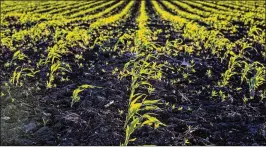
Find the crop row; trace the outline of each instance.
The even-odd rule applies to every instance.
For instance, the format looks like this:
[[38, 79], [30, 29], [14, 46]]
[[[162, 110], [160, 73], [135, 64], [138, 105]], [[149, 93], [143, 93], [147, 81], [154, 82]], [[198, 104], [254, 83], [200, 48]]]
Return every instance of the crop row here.
[[[35, 79], [39, 85], [44, 84], [47, 89], [56, 88], [58, 83], [71, 82], [71, 74], [74, 68], [82, 69], [93, 68], [94, 64], [86, 64], [85, 53], [92, 52], [100, 48], [100, 52], [117, 52], [121, 55], [128, 52], [131, 56], [129, 60], [121, 71], [115, 70], [118, 74], [118, 78], [130, 77], [128, 108], [124, 125], [125, 133], [124, 146], [137, 139], [130, 136], [140, 128], [147, 125], [156, 128], [166, 125], [156, 117], [156, 113], [162, 109], [158, 107], [163, 102], [150, 96], [155, 90], [154, 81], [161, 82], [165, 77], [165, 71], [176, 73], [175, 69], [187, 71], [182, 76], [189, 81], [189, 76], [196, 72], [193, 68], [193, 60], [189, 63], [183, 60], [182, 64], [187, 68], [182, 68], [178, 65], [158, 60], [162, 57], [173, 58], [184, 55], [206, 59], [210, 58], [218, 60], [220, 64], [226, 65], [226, 69], [221, 73], [220, 78], [212, 92], [213, 97], [219, 96], [223, 101], [227, 99], [231, 91], [224, 88], [232, 89], [231, 79], [236, 78], [242, 87], [248, 87], [249, 91], [243, 97], [244, 102], [257, 97], [264, 98], [264, 96], [258, 95], [258, 91], [262, 93], [259, 87], [265, 83], [266, 67], [261, 61], [266, 61], [265, 38], [265, 32], [261, 26], [265, 26], [261, 20], [266, 15], [255, 11], [244, 14], [245, 9], [241, 9], [235, 4], [234, 11], [230, 12], [231, 8], [225, 6], [230, 3], [219, 3], [205, 2], [144, 0], [140, 1], [101, 1], [85, 2], [84, 6], [75, 2], [61, 3], [50, 7], [51, 2], [30, 3], [30, 13], [19, 13], [26, 11], [20, 6], [16, 6], [17, 10], [14, 14], [12, 6], [6, 1], [4, 15], [1, 19], [1, 43], [2, 47], [0, 55], [8, 61], [2, 66], [9, 72], [9, 84], [20, 87], [25, 86], [27, 79]], [[165, 40], [165, 44], [161, 47], [153, 40], [153, 36], [158, 37], [156, 32], [151, 31], [151, 17], [148, 12], [149, 8], [154, 10], [156, 16], [163, 22], [168, 22], [171, 28], [180, 33], [178, 37], [173, 37], [169, 40]], [[89, 83], [79, 86], [73, 91], [71, 107], [80, 101], [79, 93], [89, 88], [102, 88], [98, 86], [94, 86]], [[243, 22], [247, 29], [247, 33], [235, 41], [229, 40], [233, 36], [225, 37], [226, 31], [231, 35], [238, 34], [242, 25], [232, 25], [238, 21]], [[114, 40], [113, 44], [108, 48], [104, 45]], [[127, 28], [126, 25], [133, 25], [133, 31]], [[147, 7], [147, 2], [151, 3], [151, 7]], [[207, 75], [211, 77], [211, 70]], [[135, 9], [138, 13], [135, 18]], [[84, 28], [81, 24], [87, 24]], [[255, 58], [253, 53], [257, 53]], [[73, 4], [73, 7], [68, 6]]]

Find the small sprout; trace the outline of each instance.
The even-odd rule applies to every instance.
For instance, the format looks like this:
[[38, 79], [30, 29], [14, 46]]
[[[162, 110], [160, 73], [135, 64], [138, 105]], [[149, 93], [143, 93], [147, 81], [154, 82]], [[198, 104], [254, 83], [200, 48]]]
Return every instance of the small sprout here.
[[116, 73], [118, 70], [117, 66], [114, 70]]
[[218, 96], [216, 91], [214, 90], [212, 90], [212, 97], [214, 97]]
[[8, 83], [9, 82], [5, 82], [4, 86], [5, 85], [7, 88], [9, 86]]
[[12, 61], [17, 59], [20, 60], [24, 60], [25, 58], [29, 59], [28, 58], [25, 54], [20, 51], [22, 50], [19, 50], [15, 52], [13, 56]]
[[209, 70], [207, 70], [206, 74], [208, 77], [209, 78], [213, 77], [212, 76], [212, 72], [209, 68]]
[[85, 89], [92, 88], [99, 88], [101, 87], [92, 86], [94, 85], [85, 84], [78, 87], [78, 88], [73, 91], [72, 98], [71, 107], [72, 107], [74, 103], [80, 101], [79, 93], [85, 90]]
[[179, 108], [178, 106], [178, 111], [182, 111], [183, 109], [183, 107], [181, 105]]
[[14, 103], [15, 99], [13, 98], [11, 98], [11, 103]]
[[224, 95], [226, 94], [222, 95], [221, 99], [222, 97], [222, 102], [226, 100], [226, 95]]
[[155, 91], [155, 88], [151, 87], [146, 88], [148, 89], [148, 93], [150, 94]]
[[248, 97], [247, 99], [245, 95], [243, 99], [244, 104], [246, 104], [247, 101], [248, 103]]
[[186, 138], [184, 140], [184, 144], [186, 145], [190, 144], [189, 140]]
[[4, 65], [5, 68], [12, 66], [10, 65], [12, 64], [8, 62], [7, 61]]
[[83, 56], [79, 54], [77, 54], [76, 53], [75, 58], [81, 60], [79, 59], [83, 59]]
[[83, 63], [79, 63], [78, 67], [79, 65], [79, 68], [83, 68], [84, 67]]
[[172, 110], [174, 110], [176, 107], [174, 103], [172, 106]]
[[119, 115], [125, 114], [124, 113], [124, 111], [119, 109], [118, 108]]
[[187, 79], [189, 75], [190, 74], [184, 73], [183, 74], [184, 79]]
[[220, 90], [219, 92], [219, 96], [222, 97], [222, 95], [224, 95], [223, 91]]

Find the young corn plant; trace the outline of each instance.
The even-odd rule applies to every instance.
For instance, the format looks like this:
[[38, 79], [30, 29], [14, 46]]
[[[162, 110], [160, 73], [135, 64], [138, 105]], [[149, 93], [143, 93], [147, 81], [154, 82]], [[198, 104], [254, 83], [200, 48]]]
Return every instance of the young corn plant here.
[[[242, 85], [245, 81], [247, 85], [248, 83], [249, 89], [250, 99], [254, 99], [255, 94], [256, 90], [260, 86], [265, 82], [265, 73], [266, 69], [265, 69], [264, 65], [256, 61], [251, 63], [248, 63], [244, 55], [245, 53], [245, 49], [249, 48], [250, 46], [246, 43], [245, 42], [242, 46], [242, 49], [240, 50], [238, 55], [231, 51], [229, 51], [229, 54], [232, 55], [230, 58], [228, 66], [228, 70], [224, 73], [222, 74], [223, 78], [221, 85], [223, 87], [229, 84], [229, 81], [232, 76], [236, 76], [239, 75], [240, 77], [241, 83]], [[237, 68], [241, 68], [240, 72], [236, 72]], [[244, 100], [244, 103], [246, 103], [248, 99], [246, 97]]]
[[229, 81], [231, 77], [237, 74], [237, 72], [234, 72], [235, 67], [240, 64], [239, 61], [236, 60], [239, 59], [239, 56], [235, 55], [234, 54], [231, 58], [230, 56], [229, 65], [228, 63], [228, 68], [222, 75], [223, 78], [222, 79], [221, 86], [224, 87], [229, 84]]
[[250, 97], [252, 99], [254, 99], [255, 94], [255, 90], [261, 85], [265, 82], [266, 73], [265, 72], [266, 69], [263, 67], [258, 67], [254, 68], [256, 69], [256, 74], [250, 79], [248, 85], [249, 83], [249, 87]]
[[12, 75], [10, 79], [10, 83], [16, 86], [23, 86], [23, 84], [21, 80], [21, 78], [28, 77], [35, 77], [35, 74], [39, 72], [39, 70], [36, 71], [32, 68], [25, 68], [22, 66], [20, 66], [16, 68]]
[[71, 99], [72, 98], [71, 104], [71, 108], [74, 104], [75, 103], [80, 101], [80, 98], [79, 93], [85, 90], [85, 89], [92, 88], [102, 88], [100, 87], [99, 87], [87, 84], [83, 84], [85, 85], [82, 85], [77, 88], [73, 91], [72, 95]]
[[[264, 83], [265, 83], [266, 73], [265, 74], [266, 69], [263, 64], [262, 64], [259, 62], [248, 63], [245, 61], [241, 61], [242, 64], [239, 64], [239, 67], [242, 68], [241, 73], [239, 73], [241, 76], [241, 83], [242, 85], [245, 80], [249, 87], [250, 97], [250, 99], [252, 99], [254, 98], [256, 89]], [[244, 64], [244, 68], [243, 66]], [[257, 73], [254, 73], [255, 72]]]
[[[129, 104], [128, 111], [125, 122], [124, 127], [126, 130], [126, 135], [124, 143], [121, 145], [127, 145], [131, 141], [135, 141], [136, 138], [131, 139], [131, 135], [135, 132], [135, 130], [144, 126], [145, 125], [152, 126], [156, 129], [161, 125], [166, 125], [161, 122], [155, 117], [156, 113], [152, 113], [149, 111], [155, 111], [161, 109], [157, 106], [160, 102], [160, 100], [147, 100], [148, 95], [143, 92], [138, 92], [139, 89], [146, 89], [149, 94], [153, 92], [154, 88], [148, 81], [152, 79], [156, 80], [160, 80], [162, 75], [161, 69], [163, 65], [152, 62], [147, 62], [151, 58], [157, 58], [151, 55], [147, 55], [145, 59], [143, 59], [144, 54], [140, 55], [140, 59], [133, 60], [129, 62], [125, 65], [124, 71], [121, 75], [121, 78], [128, 76], [131, 76], [131, 81], [132, 79], [130, 90]], [[131, 70], [129, 67], [131, 64]]]
[[21, 75], [23, 71], [23, 67], [22, 66], [21, 68], [18, 72], [18, 70], [20, 67], [17, 67], [13, 73], [11, 79], [10, 77], [10, 82], [16, 86], [18, 86], [20, 84], [21, 86], [20, 81]]
[[241, 85], [244, 81], [248, 81], [248, 77], [247, 77], [250, 72], [251, 68], [250, 64], [248, 64], [248, 63], [244, 61], [240, 62], [244, 64], [244, 68], [242, 68], [241, 73]]
[[120, 43], [122, 46], [123, 47], [118, 50], [120, 50], [124, 51], [126, 48], [130, 48], [130, 46], [132, 43], [134, 37], [130, 35], [125, 33], [126, 34], [124, 34], [120, 37], [119, 38], [116, 44], [115, 43], [114, 51], [117, 51], [118, 49], [118, 47]]
[[12, 58], [11, 62], [17, 59], [20, 60], [28, 59], [28, 58], [24, 53], [19, 50], [15, 52]]
[[44, 63], [47, 64], [49, 62], [51, 62], [51, 64], [54, 64], [56, 61], [57, 58], [59, 61], [62, 56], [61, 53], [62, 55], [61, 49], [58, 47], [60, 47], [59, 44], [55, 44], [53, 47], [48, 49], [48, 55]]
[[53, 87], [57, 85], [54, 85], [52, 84], [55, 79], [56, 75], [56, 71], [60, 70], [65, 71], [71, 71], [71, 69], [69, 66], [68, 69], [61, 66], [62, 63], [60, 61], [56, 61], [58, 62], [52, 64], [50, 68], [50, 73], [47, 73], [48, 77], [48, 81], [46, 82], [46, 86], [48, 89]]

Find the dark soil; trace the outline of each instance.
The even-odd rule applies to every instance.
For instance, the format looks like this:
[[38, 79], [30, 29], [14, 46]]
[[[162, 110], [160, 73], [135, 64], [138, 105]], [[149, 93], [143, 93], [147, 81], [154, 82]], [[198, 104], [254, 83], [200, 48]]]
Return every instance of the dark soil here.
[[[112, 69], [116, 67], [122, 69], [124, 64], [131, 58], [125, 55], [114, 60], [106, 57], [101, 53], [98, 58], [97, 67], [92, 71], [85, 70], [78, 74], [74, 83], [50, 90], [45, 90], [33, 91], [29, 97], [25, 94], [28, 90], [24, 88], [12, 88], [11, 91], [15, 98], [13, 103], [6, 97], [1, 97], [1, 145], [120, 145], [124, 138], [123, 124], [125, 119], [125, 114], [120, 115], [119, 110], [127, 111], [127, 105], [129, 93], [127, 88], [131, 84], [129, 79], [118, 80], [116, 76], [112, 75]], [[211, 81], [203, 74], [201, 79], [194, 77], [200, 75], [201, 71], [207, 70], [206, 66], [198, 66], [196, 74], [192, 76], [193, 82], [182, 81], [174, 85], [168, 83], [166, 78], [165, 82], [155, 82], [156, 92], [151, 97], [158, 98], [162, 98], [165, 103], [175, 104], [178, 107], [183, 107], [182, 111], [176, 109], [172, 110], [171, 107], [163, 106], [163, 111], [159, 113], [159, 117], [167, 126], [155, 130], [149, 127], [145, 127], [136, 131], [132, 137], [137, 137], [137, 139], [132, 145], [184, 145], [184, 138], [188, 139], [191, 145], [265, 145], [266, 134], [265, 125], [266, 103], [255, 100], [245, 105], [239, 97], [235, 96], [223, 102], [219, 99], [211, 99], [210, 96], [211, 89], [206, 85], [211, 85], [217, 81], [215, 75]], [[79, 85], [87, 83], [103, 87], [98, 89], [91, 89], [87, 90], [81, 94], [81, 101], [77, 103], [71, 108], [71, 99], [72, 91]], [[180, 77], [180, 75], [172, 75], [166, 73], [168, 80], [175, 76]], [[212, 61], [207, 61], [202, 63], [212, 65]], [[103, 63], [107, 61], [109, 64], [108, 68]], [[178, 58], [174, 64], [180, 64]], [[113, 101], [109, 107], [105, 106]], [[30, 84], [26, 87], [35, 87]], [[196, 92], [202, 89], [202, 93]], [[100, 70], [105, 69], [106, 73]]]
[[[0, 60], [0, 67], [1, 91], [9, 91], [11, 95], [1, 96], [1, 145], [62, 145], [66, 146], [75, 145], [93, 146], [118, 145], [124, 142], [125, 132], [123, 127], [128, 107], [129, 89], [131, 82], [130, 78], [119, 79], [111, 72], [116, 68], [121, 71], [125, 64], [134, 58], [134, 54], [128, 52], [120, 54], [112, 50], [119, 37], [126, 33], [132, 33], [137, 27], [135, 23], [135, 17], [130, 17], [127, 21], [122, 23], [123, 27], [117, 26], [110, 26], [101, 29], [114, 30], [108, 40], [104, 41], [102, 46], [97, 45], [83, 53], [84, 57], [84, 68], [80, 69], [73, 61], [73, 55], [64, 56], [62, 60], [70, 64], [73, 72], [69, 74], [70, 82], [61, 82], [56, 79], [57, 88], [45, 89], [45, 67], [36, 79], [26, 81], [22, 87], [12, 87], [8, 88], [3, 84], [9, 80], [13, 68], [8, 69], [3, 65], [12, 59], [12, 54], [4, 50]], [[236, 78], [231, 80], [231, 87], [223, 90], [229, 93], [228, 98], [223, 102], [220, 97], [211, 97], [212, 90], [220, 91], [220, 88], [216, 86], [227, 67], [228, 59], [222, 63], [216, 56], [204, 57], [208, 55], [188, 55], [182, 52], [176, 56], [161, 55], [155, 62], [161, 63], [167, 61], [173, 69], [164, 69], [164, 78], [160, 81], [150, 81], [156, 90], [150, 97], [154, 99], [162, 99], [164, 105], [160, 105], [163, 111], [156, 112], [160, 120], [168, 126], [155, 129], [146, 126], [135, 131], [131, 138], [137, 137], [137, 141], [129, 143], [132, 145], [244, 145], [255, 145], [266, 146], [266, 99], [260, 100], [257, 93], [254, 99], [244, 104], [242, 98], [248, 91], [248, 85], [240, 85], [240, 80]], [[177, 38], [182, 38], [181, 34], [173, 29], [169, 22], [161, 21], [147, 1], [148, 11], [150, 15], [154, 13], [150, 21], [149, 28], [153, 31], [164, 29], [157, 40], [159, 44], [164, 44], [167, 39], [171, 41]], [[84, 90], [80, 94], [81, 100], [71, 107], [71, 98], [73, 90], [84, 83], [102, 87]], [[194, 66], [195, 72], [189, 73], [188, 79], [183, 78], [182, 72], [188, 72], [184, 63], [193, 60], [195, 61]], [[26, 55], [31, 55], [32, 61], [38, 61], [36, 53], [29, 51]], [[212, 77], [207, 77], [206, 72], [210, 69], [213, 73]], [[137, 14], [138, 3], [133, 10], [133, 14]], [[235, 89], [239, 87], [243, 88], [239, 93]], [[255, 60], [263, 63], [262, 57]], [[177, 71], [177, 67], [183, 67], [181, 71]], [[44, 43], [41, 48], [48, 48]], [[266, 89], [264, 84], [260, 89]], [[169, 39], [164, 36], [170, 34]], [[100, 32], [94, 37], [99, 37]], [[171, 32], [165, 32], [167, 28]], [[171, 82], [177, 80], [176, 84]]]

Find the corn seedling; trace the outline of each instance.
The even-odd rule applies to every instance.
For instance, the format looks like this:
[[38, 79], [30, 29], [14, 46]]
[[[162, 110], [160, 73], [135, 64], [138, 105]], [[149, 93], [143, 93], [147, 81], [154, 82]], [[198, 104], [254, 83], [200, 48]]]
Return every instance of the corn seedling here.
[[17, 59], [20, 60], [28, 59], [28, 57], [23, 53], [19, 50], [15, 52], [11, 61], [11, 62]]
[[212, 76], [212, 72], [209, 68], [209, 70], [207, 70], [206, 74], [208, 77], [209, 78], [213, 77]]
[[26, 76], [30, 77], [34, 77], [37, 72], [38, 74], [39, 70], [35, 71], [34, 69], [30, 68], [25, 68], [20, 66], [18, 67], [17, 67], [13, 73], [11, 79], [10, 77], [10, 82], [16, 86], [22, 86], [23, 84], [20, 79], [26, 77]]
[[99, 87], [87, 84], [85, 84], [78, 87], [78, 88], [73, 91], [72, 95], [71, 99], [72, 97], [71, 106], [72, 108], [73, 104], [80, 101], [80, 98], [79, 93], [89, 88], [102, 88], [100, 87]]
[[229, 84], [229, 81], [231, 77], [237, 74], [237, 72], [234, 72], [235, 66], [241, 64], [236, 60], [240, 57], [236, 55], [235, 55], [231, 57], [230, 58], [228, 65], [228, 68], [225, 73], [222, 74], [223, 80], [222, 78], [221, 86], [224, 87]]
[[[133, 141], [136, 139], [130, 139], [130, 137], [135, 130], [145, 125], [152, 126], [154, 126], [155, 129], [164, 124], [160, 122], [157, 118], [153, 116], [154, 114], [149, 112], [149, 111], [160, 110], [160, 108], [156, 105], [160, 103], [160, 100], [147, 100], [148, 95], [144, 93], [138, 92], [137, 93], [138, 88], [143, 87], [141, 88], [146, 88], [149, 94], [153, 92], [155, 90], [149, 82], [149, 80], [154, 79], [160, 80], [162, 75], [160, 69], [162, 66], [155, 63], [151, 63], [147, 61], [151, 58], [157, 58], [149, 54], [143, 61], [142, 57], [146, 55], [140, 55], [139, 59], [130, 61], [126, 64], [124, 69], [124, 73], [122, 73], [122, 77], [129, 76], [131, 76], [132, 81], [131, 83], [131, 87], [129, 101], [129, 106], [124, 127], [126, 130], [126, 137], [124, 143], [121, 145], [128, 145], [129, 141]], [[131, 64], [132, 68], [128, 69]]]
[[255, 90], [261, 85], [265, 82], [265, 78], [266, 76], [265, 72], [265, 68], [259, 67], [256, 68], [256, 73], [249, 81], [249, 86], [250, 98], [253, 99], [255, 95]]
[[61, 66], [62, 63], [59, 61], [57, 61], [57, 62], [51, 65], [50, 69], [50, 73], [48, 73], [48, 81], [46, 82], [46, 86], [48, 89], [54, 87], [52, 86], [57, 86], [52, 84], [52, 83], [55, 79], [57, 69], [58, 70], [67, 71], [71, 71], [71, 69], [68, 65], [68, 69]]

